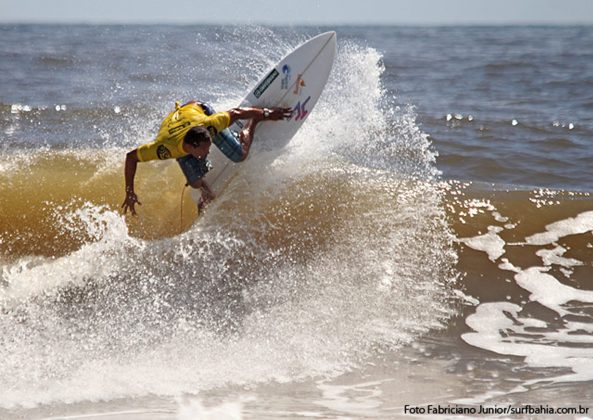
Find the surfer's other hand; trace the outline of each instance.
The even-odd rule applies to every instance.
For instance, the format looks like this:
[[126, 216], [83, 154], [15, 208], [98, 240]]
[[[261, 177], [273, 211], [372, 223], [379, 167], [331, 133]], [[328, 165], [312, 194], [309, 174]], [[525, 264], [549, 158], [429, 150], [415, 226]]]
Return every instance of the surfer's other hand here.
[[131, 192], [127, 192], [126, 197], [121, 207], [123, 208], [124, 214], [126, 214], [128, 210], [129, 209], [132, 215], [136, 215], [135, 205], [136, 203], [140, 205], [141, 205], [136, 195], [133, 191], [129, 191]]

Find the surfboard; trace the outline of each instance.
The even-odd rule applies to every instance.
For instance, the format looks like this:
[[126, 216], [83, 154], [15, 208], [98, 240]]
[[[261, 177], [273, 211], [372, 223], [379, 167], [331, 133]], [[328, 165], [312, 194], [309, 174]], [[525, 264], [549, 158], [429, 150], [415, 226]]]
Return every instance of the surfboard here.
[[[256, 128], [251, 155], [255, 149], [271, 150], [280, 149], [286, 146], [302, 125], [310, 114], [322, 93], [328, 79], [336, 53], [336, 33], [332, 31], [315, 36], [297, 47], [283, 58], [272, 68], [266, 72], [238, 106], [267, 107], [280, 107], [291, 108], [292, 114], [290, 120], [274, 121], [261, 121]], [[240, 168], [241, 163], [236, 163], [230, 160], [216, 147], [212, 145], [209, 158], [214, 166], [204, 178], [216, 196], [220, 195], [228, 183]], [[230, 126], [230, 130], [237, 132], [241, 130], [244, 122], [239, 121]], [[195, 201], [199, 200], [199, 194], [192, 194]]]

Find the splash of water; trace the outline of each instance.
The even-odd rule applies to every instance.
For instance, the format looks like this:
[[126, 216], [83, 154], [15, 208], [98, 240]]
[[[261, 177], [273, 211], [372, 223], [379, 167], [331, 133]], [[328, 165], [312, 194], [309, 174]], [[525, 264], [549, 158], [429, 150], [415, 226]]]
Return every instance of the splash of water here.
[[436, 174], [428, 140], [415, 124], [412, 109], [396, 109], [379, 81], [383, 70], [377, 51], [348, 44], [340, 49], [334, 73], [313, 115], [286, 150], [279, 155], [255, 154], [228, 190], [190, 230], [176, 237], [147, 241], [129, 236], [124, 218], [108, 208], [90, 203], [67, 213], [60, 222], [65, 230], [78, 228], [87, 241], [77, 250], [59, 258], [23, 258], [2, 268], [0, 333], [11, 338], [0, 345], [0, 377], [9, 390], [0, 397], [1, 407], [149, 395], [176, 395], [224, 386], [273, 381], [293, 381], [314, 376], [329, 377], [363, 365], [368, 358], [397, 348], [430, 328], [440, 328], [449, 311], [451, 268], [455, 258], [438, 191], [432, 183]]

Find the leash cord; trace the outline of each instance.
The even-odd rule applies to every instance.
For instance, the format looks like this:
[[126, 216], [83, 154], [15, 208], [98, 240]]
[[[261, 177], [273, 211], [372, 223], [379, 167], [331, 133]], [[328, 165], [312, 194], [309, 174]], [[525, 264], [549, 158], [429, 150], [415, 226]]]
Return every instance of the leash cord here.
[[186, 183], [183, 188], [181, 193], [180, 210], [180, 226], [179, 230], [181, 234], [182, 233], [183, 221], [183, 203], [185, 188], [189, 185]]

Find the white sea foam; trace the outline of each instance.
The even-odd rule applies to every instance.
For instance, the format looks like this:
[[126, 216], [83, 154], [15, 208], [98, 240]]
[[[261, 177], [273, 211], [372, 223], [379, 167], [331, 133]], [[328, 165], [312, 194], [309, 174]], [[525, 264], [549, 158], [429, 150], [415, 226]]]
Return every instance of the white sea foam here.
[[[557, 382], [572, 381], [593, 381], [593, 360], [589, 347], [593, 340], [589, 334], [593, 329], [593, 322], [584, 322], [588, 317], [579, 310], [582, 304], [589, 305], [593, 303], [593, 291], [578, 289], [562, 283], [551, 274], [552, 266], [562, 266], [565, 275], [570, 275], [573, 271], [565, 271], [584, 264], [579, 260], [563, 257], [567, 249], [558, 245], [552, 249], [540, 248], [534, 253], [541, 258], [545, 266], [518, 267], [506, 258], [501, 259], [498, 268], [514, 273], [514, 279], [517, 285], [528, 292], [530, 302], [535, 302], [555, 312], [562, 321], [562, 327], [555, 326], [546, 319], [533, 318], [523, 314], [524, 307], [515, 303], [507, 302], [494, 302], [482, 303], [477, 306], [475, 313], [466, 318], [466, 324], [474, 331], [462, 335], [463, 340], [474, 346], [504, 355], [523, 356], [529, 366], [547, 368], [568, 368], [571, 373], [554, 377], [547, 376], [544, 380]], [[592, 229], [593, 212], [585, 212], [576, 217], [561, 220], [546, 226], [546, 231], [532, 235], [526, 239], [526, 244], [543, 246], [555, 243], [565, 236], [585, 233]], [[492, 254], [492, 246], [484, 246], [479, 240], [477, 246], [473, 237], [474, 241], [462, 240], [467, 245]], [[522, 392], [541, 380], [534, 379], [517, 386], [513, 392]], [[570, 316], [579, 316], [582, 322], [575, 322]]]
[[515, 277], [518, 285], [531, 292], [530, 299], [537, 301], [543, 305], [558, 312], [562, 316], [570, 312], [562, 308], [562, 305], [572, 301], [593, 303], [593, 291], [580, 290], [563, 284], [554, 277], [546, 272], [549, 268], [531, 267], [521, 271]]
[[316, 401], [316, 404], [323, 406], [333, 411], [350, 414], [354, 416], [369, 417], [373, 417], [376, 412], [376, 408], [380, 407], [383, 404], [380, 398], [382, 394], [379, 386], [382, 383], [378, 381], [351, 385], [339, 385], [323, 383], [318, 383], [317, 387], [322, 393], [322, 398]]
[[207, 406], [198, 398], [185, 398], [179, 400], [179, 407], [177, 415], [177, 420], [193, 420], [197, 419], [204, 420], [239, 420], [243, 419], [243, 406], [246, 399], [241, 399], [237, 401], [227, 401], [217, 405]]
[[551, 250], [545, 249], [538, 250], [536, 253], [537, 256], [541, 257], [543, 262], [545, 266], [558, 265], [567, 268], [583, 265], [583, 262], [572, 258], [566, 258], [561, 256], [566, 253], [567, 249], [560, 246], [558, 246]]
[[496, 226], [489, 226], [488, 233], [485, 234], [467, 238], [460, 238], [459, 241], [464, 243], [469, 247], [476, 250], [485, 252], [491, 261], [495, 261], [503, 255], [505, 254], [505, 249], [506, 242], [498, 235], [503, 229]]
[[0, 304], [5, 305], [12, 301], [19, 301], [41, 294], [50, 294], [58, 291], [64, 286], [83, 284], [90, 279], [98, 280], [109, 276], [116, 272], [125, 260], [125, 249], [127, 245], [138, 247], [140, 243], [129, 236], [124, 219], [115, 212], [107, 210], [103, 207], [87, 203], [72, 212], [64, 215], [64, 228], [79, 230], [79, 234], [87, 234], [93, 238], [94, 242], [83, 245], [80, 249], [69, 255], [55, 259], [23, 258], [13, 265], [2, 267], [1, 277], [6, 286], [0, 290]]
[[[583, 345], [591, 342], [589, 335], [574, 336], [571, 332], [576, 330], [576, 326], [568, 325], [560, 332], [549, 333], [543, 330], [531, 331], [530, 328], [541, 328], [543, 321], [534, 321], [520, 315], [522, 307], [512, 303], [500, 302], [484, 303], [477, 307], [475, 314], [471, 315], [466, 319], [466, 323], [474, 332], [463, 334], [461, 338], [469, 344], [504, 355], [522, 356], [529, 365], [535, 367], [565, 367], [570, 369], [572, 373], [551, 378], [547, 376], [546, 381], [587, 381], [593, 379], [593, 360], [589, 349]], [[566, 346], [562, 343], [579, 343], [581, 347]], [[539, 382], [532, 380], [523, 385]], [[558, 345], [549, 345], [552, 341]]]
[[546, 231], [532, 235], [526, 238], [526, 243], [530, 245], [544, 245], [553, 244], [561, 238], [566, 236], [585, 233], [593, 230], [593, 211], [589, 211], [580, 214], [573, 218], [569, 218], [552, 223], [546, 226]]

